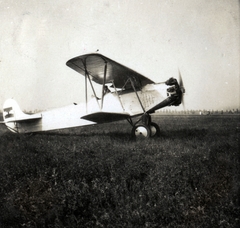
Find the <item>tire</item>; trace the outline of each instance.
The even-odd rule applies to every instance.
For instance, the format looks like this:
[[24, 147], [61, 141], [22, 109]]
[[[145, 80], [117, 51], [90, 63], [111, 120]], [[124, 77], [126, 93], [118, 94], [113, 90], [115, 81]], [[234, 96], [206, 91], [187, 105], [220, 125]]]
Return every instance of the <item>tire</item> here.
[[159, 137], [160, 135], [160, 129], [158, 125], [156, 123], [152, 122], [150, 124], [150, 133], [151, 131], [150, 136], [153, 137], [157, 137], [155, 136]]
[[139, 138], [143, 139], [145, 138], [149, 138], [151, 134], [150, 128], [147, 126], [143, 124], [138, 124], [140, 125], [135, 125], [132, 129], [132, 137], [135, 139]]

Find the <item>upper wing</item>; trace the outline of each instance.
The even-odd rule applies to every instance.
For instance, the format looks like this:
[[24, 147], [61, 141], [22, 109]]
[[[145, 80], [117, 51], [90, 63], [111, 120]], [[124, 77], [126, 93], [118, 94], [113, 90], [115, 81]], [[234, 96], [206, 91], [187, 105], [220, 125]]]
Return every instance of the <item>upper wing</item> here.
[[99, 84], [104, 84], [104, 77], [105, 65], [107, 66], [106, 77], [105, 83], [109, 83], [114, 82], [114, 85], [118, 88], [122, 88], [126, 83], [129, 78], [131, 78], [137, 88], [148, 84], [153, 83], [153, 81], [131, 69], [116, 62], [100, 54], [95, 53], [93, 54], [88, 54], [80, 56], [74, 58], [69, 60], [66, 64], [71, 68], [83, 75], [85, 75], [86, 70], [87, 71], [91, 79], [95, 82]]
[[116, 121], [122, 120], [126, 120], [126, 119], [131, 116], [127, 113], [118, 113], [102, 112], [98, 112], [90, 114], [80, 117], [83, 119], [84, 119], [95, 122], [100, 124], [101, 123], [106, 123]]

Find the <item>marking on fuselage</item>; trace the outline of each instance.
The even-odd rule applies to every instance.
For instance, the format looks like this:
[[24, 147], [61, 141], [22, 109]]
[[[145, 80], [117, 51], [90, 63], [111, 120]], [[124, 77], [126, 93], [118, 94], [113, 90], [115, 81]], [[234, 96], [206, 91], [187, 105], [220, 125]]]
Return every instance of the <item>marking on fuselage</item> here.
[[6, 119], [14, 116], [14, 114], [13, 113], [9, 113], [13, 110], [12, 107], [8, 107], [10, 108], [6, 108], [2, 110], [7, 113], [4, 117]]

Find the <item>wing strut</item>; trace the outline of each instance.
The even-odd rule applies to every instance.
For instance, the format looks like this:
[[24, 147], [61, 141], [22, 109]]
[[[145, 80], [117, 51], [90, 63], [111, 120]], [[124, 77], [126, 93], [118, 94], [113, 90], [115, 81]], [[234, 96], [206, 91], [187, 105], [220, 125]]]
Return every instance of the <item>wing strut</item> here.
[[100, 107], [96, 93], [91, 80], [90, 79], [89, 75], [87, 72], [87, 76], [91, 86], [93, 92], [96, 100], [98, 104], [99, 108], [100, 108]]
[[[100, 109], [100, 107], [97, 96], [95, 91], [91, 80], [89, 76], [89, 74], [87, 70], [86, 63], [82, 60], [81, 60], [83, 64], [84, 68], [85, 76], [85, 85], [86, 89], [85, 94], [86, 98], [85, 96], [86, 102], [86, 112], [87, 110], [87, 79], [89, 80], [90, 84], [96, 100], [99, 107]], [[72, 63], [75, 67], [81, 69], [79, 70], [83, 70], [83, 69], [74, 63]]]
[[106, 79], [107, 67], [107, 61], [105, 61], [104, 71], [104, 75], [102, 88], [102, 92], [101, 107], [101, 111], [103, 107], [104, 93]]
[[91, 80], [89, 76], [89, 74], [86, 68], [86, 65], [85, 67], [85, 72], [90, 83], [92, 90], [94, 94], [94, 96], [99, 107], [100, 108], [99, 102], [98, 101], [98, 97], [97, 96], [94, 88]]
[[131, 78], [129, 78], [129, 79], [131, 83], [131, 85], [135, 92], [139, 102], [144, 113], [146, 112], [140, 99], [138, 95], [137, 91]]
[[88, 105], [87, 102], [88, 104], [88, 100], [87, 91], [88, 93], [87, 86], [87, 71], [85, 66], [84, 64], [85, 70], [85, 95], [86, 109], [86, 113], [88, 113]]
[[124, 107], [120, 98], [118, 92], [114, 83], [114, 81], [112, 81], [112, 84], [115, 90], [115, 92], [117, 95], [119, 101], [123, 110], [124, 111], [125, 111]]

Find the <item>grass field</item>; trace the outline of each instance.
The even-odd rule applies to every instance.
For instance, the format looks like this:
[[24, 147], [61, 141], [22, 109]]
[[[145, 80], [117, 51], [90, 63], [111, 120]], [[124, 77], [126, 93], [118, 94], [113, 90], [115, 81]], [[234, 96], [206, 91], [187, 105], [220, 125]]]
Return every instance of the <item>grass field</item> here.
[[239, 116], [230, 115], [226, 116], [154, 116], [153, 120], [161, 126], [161, 137], [134, 141], [130, 139], [131, 126], [124, 122], [39, 134], [27, 135], [19, 135], [8, 132], [1, 126], [0, 135], [0, 227], [238, 227], [240, 223], [240, 160], [239, 141], [240, 127]]

